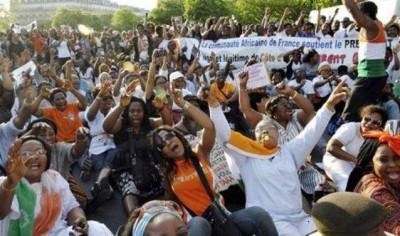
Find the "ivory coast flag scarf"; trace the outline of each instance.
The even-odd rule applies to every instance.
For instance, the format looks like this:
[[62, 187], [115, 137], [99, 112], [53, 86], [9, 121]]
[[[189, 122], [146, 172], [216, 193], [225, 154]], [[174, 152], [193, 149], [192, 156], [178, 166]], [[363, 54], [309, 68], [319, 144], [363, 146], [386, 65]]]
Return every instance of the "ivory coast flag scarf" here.
[[37, 197], [36, 193], [31, 188], [26, 180], [21, 180], [17, 185], [15, 193], [18, 201], [20, 214], [20, 218], [15, 220], [10, 221], [8, 236], [38, 236], [47, 235], [53, 227], [61, 212], [61, 196], [59, 192], [51, 188], [50, 186], [52, 182], [56, 182], [56, 176], [51, 172], [47, 171], [42, 174], [42, 178], [39, 190], [41, 193], [41, 209], [35, 220], [35, 209]]
[[17, 183], [15, 194], [18, 201], [20, 213], [21, 214], [20, 218], [10, 221], [8, 236], [14, 236], [33, 235], [34, 216], [34, 212], [36, 200], [36, 194], [28, 185], [25, 181], [19, 181], [18, 185]]

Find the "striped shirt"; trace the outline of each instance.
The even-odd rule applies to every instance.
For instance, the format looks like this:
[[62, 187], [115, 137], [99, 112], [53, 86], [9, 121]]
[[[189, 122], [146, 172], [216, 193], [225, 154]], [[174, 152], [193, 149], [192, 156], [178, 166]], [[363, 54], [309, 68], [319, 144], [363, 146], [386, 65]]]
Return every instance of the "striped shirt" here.
[[375, 21], [379, 29], [378, 36], [372, 40], [368, 40], [365, 35], [367, 34], [366, 29], [362, 28], [359, 35], [359, 42], [358, 61], [359, 59], [358, 68], [358, 77], [378, 77], [385, 76], [386, 74], [384, 62], [386, 50], [386, 41], [385, 32], [382, 23], [378, 21]]

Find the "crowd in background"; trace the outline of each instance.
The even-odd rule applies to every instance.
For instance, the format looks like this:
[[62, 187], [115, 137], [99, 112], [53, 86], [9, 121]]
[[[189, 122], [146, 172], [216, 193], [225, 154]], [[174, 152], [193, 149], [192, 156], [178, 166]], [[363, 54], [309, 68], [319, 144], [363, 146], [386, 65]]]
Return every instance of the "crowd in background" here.
[[[215, 227], [206, 220], [210, 204], [214, 203], [243, 235], [306, 235], [322, 227], [323, 223], [313, 223], [309, 214], [317, 200], [316, 195], [325, 191], [330, 183], [340, 192], [355, 191], [379, 202], [385, 207], [386, 217], [379, 222], [385, 231], [400, 236], [400, 142], [396, 120], [400, 120], [400, 100], [393, 91], [398, 79], [400, 44], [384, 46], [383, 60], [385, 79], [382, 90], [376, 87], [377, 99], [356, 109], [356, 117], [342, 119], [342, 112], [350, 111], [346, 101], [358, 85], [360, 75], [356, 65], [341, 65], [337, 68], [320, 59], [318, 50], [301, 47], [288, 51], [283, 57], [285, 68], [271, 68], [262, 57], [246, 61], [244, 67], [265, 62], [273, 84], [255, 89], [247, 89], [248, 73], [233, 75], [232, 71], [237, 69], [230, 60], [224, 64], [217, 62], [216, 54], [212, 52], [210, 64], [200, 65], [198, 48], [186, 53], [188, 48], [179, 44], [181, 38], [216, 41], [222, 39], [241, 37], [300, 37], [332, 39], [364, 37], [366, 26], [357, 24], [357, 15], [353, 23], [348, 17], [336, 19], [337, 11], [331, 16], [318, 15], [316, 24], [307, 21], [304, 11], [294, 23], [286, 21], [291, 9], [286, 8], [279, 22], [270, 20], [271, 9], [266, 9], [261, 23], [243, 25], [232, 17], [210, 17], [202, 24], [187, 20], [180, 25], [173, 18], [170, 25], [156, 25], [145, 20], [134, 29], [120, 32], [109, 28], [88, 34], [68, 26], [45, 29], [35, 26], [17, 32], [12, 24], [6, 34], [0, 34], [0, 177], [0, 197], [4, 203], [0, 209], [0, 235], [67, 235], [73, 231], [94, 235], [112, 235], [105, 222], [88, 221], [84, 213], [94, 213], [104, 202], [113, 200], [115, 194], [122, 194], [122, 206], [129, 218], [123, 235], [149, 235], [153, 232], [168, 232], [172, 235], [217, 235]], [[400, 27], [394, 15], [391, 21], [383, 24], [379, 38], [400, 40]], [[95, 175], [90, 197], [86, 194], [81, 182], [87, 181]], [[361, 9], [370, 19], [374, 8], [368, 5]], [[28, 63], [33, 63], [19, 74], [12, 73]], [[80, 176], [73, 176], [71, 167], [80, 168]], [[367, 223], [361, 222], [353, 228], [363, 230]]]

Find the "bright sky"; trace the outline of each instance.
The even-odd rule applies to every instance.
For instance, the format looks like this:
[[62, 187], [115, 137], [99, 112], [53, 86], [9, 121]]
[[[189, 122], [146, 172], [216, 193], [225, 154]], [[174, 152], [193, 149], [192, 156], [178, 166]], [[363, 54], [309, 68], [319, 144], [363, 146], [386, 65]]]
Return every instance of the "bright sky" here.
[[147, 10], [151, 10], [156, 7], [157, 0], [111, 0], [113, 1], [119, 3], [117, 4], [133, 6], [146, 9]]

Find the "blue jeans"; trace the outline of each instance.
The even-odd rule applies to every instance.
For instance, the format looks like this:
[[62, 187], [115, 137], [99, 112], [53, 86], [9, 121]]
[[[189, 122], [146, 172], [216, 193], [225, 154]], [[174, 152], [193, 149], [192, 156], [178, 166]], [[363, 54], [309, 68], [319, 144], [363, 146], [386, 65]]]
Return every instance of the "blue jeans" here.
[[[108, 150], [102, 153], [98, 154], [93, 154], [89, 157], [92, 159], [93, 167], [92, 167], [94, 171], [98, 171], [104, 168], [111, 168], [112, 166], [113, 160], [115, 159], [116, 153], [116, 149], [114, 148], [110, 149], [108, 149]], [[82, 169], [85, 158], [89, 158], [88, 157], [87, 155], [83, 155], [78, 161], [80, 168], [81, 166]]]
[[[229, 215], [229, 219], [236, 225], [243, 235], [247, 235], [252, 236], [252, 235], [261, 236], [278, 236], [278, 233], [272, 219], [269, 214], [269, 213], [260, 207], [250, 207], [235, 212]], [[205, 218], [199, 217], [195, 217], [191, 219], [187, 225], [188, 232], [190, 236], [210, 236], [212, 233], [211, 225]]]
[[249, 235], [249, 236], [253, 235], [260, 236], [278, 236], [277, 230], [269, 213], [260, 207], [254, 206], [237, 211], [229, 215], [230, 220], [235, 224], [244, 235]]
[[392, 99], [391, 99], [387, 101], [387, 102], [383, 104], [383, 107], [387, 110], [388, 114], [389, 121], [390, 120], [399, 120], [400, 118], [400, 112], [398, 104]]

